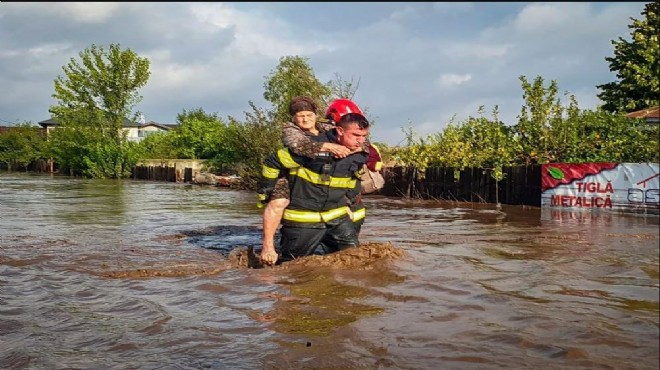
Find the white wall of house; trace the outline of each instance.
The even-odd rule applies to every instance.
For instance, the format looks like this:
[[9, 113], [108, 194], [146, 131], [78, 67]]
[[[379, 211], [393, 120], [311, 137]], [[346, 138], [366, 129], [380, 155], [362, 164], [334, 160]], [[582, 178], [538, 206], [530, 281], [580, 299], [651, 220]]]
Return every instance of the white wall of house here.
[[122, 130], [126, 132], [127, 132], [127, 136], [129, 139], [130, 140], [132, 138], [136, 138], [139, 136], [138, 133], [139, 131], [137, 127], [123, 127]]
[[[149, 124], [143, 126], [127, 127], [122, 127], [122, 130], [127, 133], [127, 140], [135, 142], [139, 142], [148, 136], [154, 133], [159, 132], [164, 132], [169, 131], [157, 125]], [[57, 129], [57, 125], [50, 125], [46, 127], [46, 134], [49, 135], [53, 129]]]
[[159, 132], [165, 132], [168, 130], [165, 130], [160, 127], [153, 125], [144, 125], [146, 126], [123, 128], [128, 133], [127, 137], [129, 141], [141, 142], [145, 138], [150, 135]]

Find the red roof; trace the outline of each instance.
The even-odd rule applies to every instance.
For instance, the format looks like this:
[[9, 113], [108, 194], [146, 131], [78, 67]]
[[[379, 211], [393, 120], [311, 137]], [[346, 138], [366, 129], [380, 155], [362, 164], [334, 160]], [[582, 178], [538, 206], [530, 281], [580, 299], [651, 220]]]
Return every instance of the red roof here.
[[626, 117], [634, 118], [651, 119], [655, 118], [656, 119], [660, 118], [660, 106], [654, 106], [656, 107], [651, 107], [637, 111], [626, 114]]

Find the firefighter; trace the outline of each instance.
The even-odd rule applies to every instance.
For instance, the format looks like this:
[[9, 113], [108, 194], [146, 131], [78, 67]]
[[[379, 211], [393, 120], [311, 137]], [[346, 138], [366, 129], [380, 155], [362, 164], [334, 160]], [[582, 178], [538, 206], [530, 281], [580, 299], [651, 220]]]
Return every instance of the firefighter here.
[[[322, 142], [313, 138], [334, 128], [333, 123], [317, 121], [317, 106], [312, 98], [304, 96], [298, 96], [291, 99], [289, 106], [289, 113], [292, 118], [291, 122], [284, 123], [282, 133], [282, 142], [293, 154], [306, 157], [314, 157], [321, 152], [329, 152], [338, 158], [346, 157], [351, 151], [343, 145], [329, 142]], [[283, 213], [289, 202], [289, 188], [286, 174], [280, 176], [273, 186], [270, 194], [264, 194], [262, 200], [266, 200], [263, 215], [263, 238], [260, 259], [263, 263], [270, 264], [274, 263], [277, 257], [275, 250], [275, 235], [280, 224]], [[258, 206], [264, 206], [260, 202]]]
[[[381, 189], [384, 185], [384, 180], [381, 171], [383, 165], [380, 153], [376, 146], [365, 140], [364, 149], [368, 154], [367, 161], [362, 171], [361, 182], [361, 191], [352, 201], [350, 205], [355, 228], [358, 236], [360, 232], [366, 216], [366, 208], [362, 201], [362, 195], [372, 193]], [[348, 99], [338, 99], [329, 105], [326, 111], [325, 118], [333, 123], [340, 121], [343, 116], [347, 114], [357, 114], [366, 119], [361, 109], [352, 101]]]
[[[300, 156], [313, 157], [323, 151], [328, 151], [337, 158], [343, 158], [352, 152], [345, 147], [336, 143], [322, 142], [313, 139], [318, 135], [334, 128], [334, 124], [345, 114], [352, 113], [360, 115], [366, 119], [360, 108], [353, 101], [346, 99], [337, 99], [327, 108], [324, 121], [316, 120], [317, 107], [313, 99], [303, 96], [299, 96], [292, 99], [289, 106], [289, 111], [293, 120], [284, 124], [282, 134], [282, 143], [295, 154]], [[284, 210], [289, 203], [289, 190], [286, 176], [280, 176], [274, 186], [271, 194], [263, 195], [269, 200], [259, 204], [260, 208], [265, 203], [265, 207], [263, 215], [263, 238], [260, 259], [263, 263], [272, 264], [276, 257], [275, 248], [275, 235], [279, 226]], [[380, 155], [375, 147], [367, 142], [364, 147], [369, 147], [370, 152], [368, 162], [369, 172], [366, 168], [362, 182], [362, 192], [367, 193], [375, 191], [382, 187], [382, 176], [379, 171], [382, 165]], [[361, 225], [364, 220], [364, 211], [357, 205], [356, 210], [358, 234]]]
[[261, 251], [262, 262], [269, 264], [289, 260], [314, 253], [317, 247], [322, 244], [326, 252], [333, 252], [358, 245], [358, 234], [352, 218], [352, 208], [361, 192], [360, 179], [369, 154], [364, 148], [369, 131], [369, 123], [361, 113], [347, 113], [340, 117], [335, 128], [313, 137], [316, 142], [335, 142], [352, 150], [351, 154], [343, 158], [336, 158], [326, 151], [313, 158], [297, 155], [287, 148], [282, 149], [267, 158], [263, 168], [263, 176], [258, 193], [266, 203], [282, 170], [288, 171], [288, 182], [290, 194], [289, 204], [282, 217], [281, 240], [281, 258], [273, 247]]

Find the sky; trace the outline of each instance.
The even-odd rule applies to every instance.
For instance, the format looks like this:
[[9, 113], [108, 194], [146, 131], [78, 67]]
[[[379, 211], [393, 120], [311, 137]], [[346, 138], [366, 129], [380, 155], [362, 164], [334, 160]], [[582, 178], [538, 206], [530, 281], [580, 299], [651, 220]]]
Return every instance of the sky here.
[[264, 98], [264, 84], [284, 56], [304, 57], [320, 82], [325, 83], [339, 78], [359, 85], [353, 98], [372, 121], [371, 140], [392, 145], [404, 144], [408, 129], [420, 138], [443, 131], [447, 124], [478, 116], [482, 105], [488, 118], [497, 106], [500, 121], [514, 125], [524, 103], [520, 75], [532, 81], [539, 75], [547, 85], [556, 80], [563, 103], [569, 103], [564, 93], [574, 94], [581, 109], [594, 109], [599, 105], [597, 85], [617, 81], [605, 58], [614, 56], [613, 40], [630, 39], [631, 18], [643, 19], [644, 2], [573, 2], [569, 3], [487, 2], [330, 2], [224, 2], [96, 2], [0, 2], [0, 126], [50, 119], [49, 107], [58, 103], [52, 96], [56, 77], [65, 76], [62, 68], [93, 44], [108, 49], [112, 43], [150, 60], [150, 81], [138, 92], [143, 98], [133, 110], [142, 112], [146, 121], [175, 124], [177, 114], [199, 108], [223, 118], [231, 116], [243, 121], [252, 101], [257, 107], [272, 108]]

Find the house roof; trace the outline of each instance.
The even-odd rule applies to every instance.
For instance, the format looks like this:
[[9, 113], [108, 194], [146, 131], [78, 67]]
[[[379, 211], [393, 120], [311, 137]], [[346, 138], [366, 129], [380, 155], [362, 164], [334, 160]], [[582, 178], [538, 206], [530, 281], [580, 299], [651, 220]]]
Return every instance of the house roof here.
[[42, 121], [41, 121], [37, 123], [43, 127], [55, 125], [59, 124], [58, 123], [55, 119], [51, 117], [52, 118]]
[[139, 125], [139, 127], [152, 126], [158, 127], [164, 130], [169, 130], [173, 128], [178, 127], [178, 125], [174, 124], [162, 124], [152, 121], [146, 123], [145, 124]]
[[635, 118], [639, 118], [649, 120], [653, 120], [657, 121], [660, 117], [660, 106], [654, 106], [656, 107], [651, 107], [626, 114], [626, 117]]

